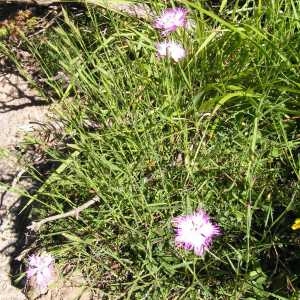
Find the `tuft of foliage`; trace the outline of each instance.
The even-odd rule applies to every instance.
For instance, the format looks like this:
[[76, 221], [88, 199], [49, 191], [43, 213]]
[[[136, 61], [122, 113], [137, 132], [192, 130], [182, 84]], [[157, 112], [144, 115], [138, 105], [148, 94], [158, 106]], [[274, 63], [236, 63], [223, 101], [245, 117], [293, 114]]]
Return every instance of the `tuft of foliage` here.
[[[50, 185], [46, 183], [34, 199], [40, 203], [34, 214], [38, 218], [66, 211], [87, 202], [95, 193], [101, 198], [100, 203], [81, 212], [79, 219], [67, 218], [44, 226], [36, 242], [37, 246], [48, 248], [61, 264], [80, 268], [92, 288], [109, 298], [146, 299], [297, 299], [299, 287], [299, 234], [290, 229], [295, 217], [299, 216], [299, 115], [300, 111], [299, 58], [300, 48], [299, 21], [300, 5], [288, 0], [273, 1], [265, 5], [260, 1], [222, 1], [203, 6], [204, 1], [180, 1], [181, 5], [187, 6], [196, 25], [194, 31], [179, 31], [173, 36], [184, 44], [188, 54], [187, 58], [178, 64], [157, 58], [154, 45], [160, 38], [157, 32], [147, 23], [101, 10], [89, 8], [81, 22], [64, 11], [64, 24], [55, 29], [44, 44], [29, 43], [31, 50], [36, 56], [48, 77], [48, 84], [62, 104], [59, 113], [72, 142], [66, 145], [67, 151], [61, 153], [49, 148], [49, 156], [63, 165], [62, 171], [55, 173]], [[170, 221], [175, 216], [192, 212], [198, 208], [204, 208], [221, 227], [223, 235], [216, 239], [210, 252], [202, 257], [175, 248], [173, 232]], [[68, 79], [68, 83], [51, 80], [59, 72], [63, 72]], [[163, 6], [157, 1], [153, 6], [158, 10]], [[72, 152], [77, 155], [65, 155]]]

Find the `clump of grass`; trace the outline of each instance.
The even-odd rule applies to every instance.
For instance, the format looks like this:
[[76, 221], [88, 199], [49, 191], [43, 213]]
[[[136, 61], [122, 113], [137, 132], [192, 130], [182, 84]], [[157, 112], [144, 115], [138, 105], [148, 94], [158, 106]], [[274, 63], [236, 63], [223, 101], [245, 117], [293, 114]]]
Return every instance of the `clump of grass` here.
[[[99, 289], [109, 298], [190, 299], [274, 298], [297, 297], [299, 273], [295, 267], [299, 261], [298, 234], [290, 229], [295, 217], [299, 215], [299, 138], [299, 36], [298, 7], [288, 0], [264, 6], [251, 3], [227, 5], [225, 0], [214, 10], [204, 8], [197, 2], [182, 1], [191, 11], [190, 16], [196, 21], [196, 30], [191, 32], [179, 31], [173, 35], [183, 43], [188, 52], [187, 59], [178, 63], [156, 57], [154, 45], [160, 38], [157, 32], [147, 23], [103, 11], [88, 10], [85, 24], [78, 25], [65, 11], [65, 25], [58, 27], [43, 48], [32, 48], [49, 76], [49, 83], [62, 102], [61, 117], [72, 142], [66, 145], [66, 154], [76, 150], [76, 155], [65, 157], [49, 148], [49, 154], [63, 164], [68, 162], [50, 185], [45, 185], [38, 195], [39, 202], [44, 203], [36, 213], [43, 216], [65, 211], [80, 205], [96, 194], [101, 198], [100, 203], [82, 212], [79, 219], [67, 218], [44, 226], [36, 242], [38, 246], [47, 248], [62, 264], [70, 264], [81, 268], [92, 288]], [[216, 239], [211, 250], [203, 258], [176, 248], [170, 220], [175, 216], [192, 212], [198, 208], [204, 208], [222, 229], [222, 236]], [[67, 86], [50, 80], [58, 69], [70, 78]]]

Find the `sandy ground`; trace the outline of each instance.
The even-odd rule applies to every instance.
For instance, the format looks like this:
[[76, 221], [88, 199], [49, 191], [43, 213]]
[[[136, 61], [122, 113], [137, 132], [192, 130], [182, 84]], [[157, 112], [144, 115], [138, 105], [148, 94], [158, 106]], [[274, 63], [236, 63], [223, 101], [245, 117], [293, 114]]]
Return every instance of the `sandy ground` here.
[[21, 139], [21, 132], [30, 130], [31, 124], [34, 122], [42, 121], [47, 110], [45, 103], [38, 97], [34, 91], [29, 88], [27, 83], [20, 77], [14, 74], [4, 74], [0, 76], [0, 147], [11, 148], [15, 146]]
[[11, 185], [15, 180], [17, 175], [21, 168], [17, 161], [15, 149], [22, 139], [25, 132], [32, 131], [35, 123], [42, 122], [45, 118], [47, 108], [35, 92], [31, 90], [26, 82], [19, 76], [13, 73], [5, 74], [0, 74], [0, 201], [0, 296], [0, 300], [17, 300], [26, 299], [24, 295], [17, 289], [11, 285], [10, 274], [10, 265], [11, 255], [15, 250], [18, 235], [15, 231], [15, 222], [16, 218], [15, 211], [19, 205], [18, 201], [19, 195], [14, 193], [2, 184]]
[[34, 290], [29, 290], [26, 296], [18, 289], [11, 285], [11, 280], [10, 275], [11, 271], [10, 264], [14, 253], [18, 243], [18, 233], [15, 228], [17, 223], [19, 202], [20, 195], [14, 192], [12, 188], [17, 187], [21, 189], [28, 188], [33, 183], [20, 177], [20, 175], [24, 170], [18, 161], [16, 147], [18, 147], [22, 141], [25, 133], [31, 132], [40, 125], [49, 122], [47, 114], [49, 108], [28, 85], [24, 79], [14, 73], [6, 74], [0, 74], [0, 300], [17, 300], [32, 299], [47, 300], [100, 299], [99, 297], [93, 298], [89, 290], [84, 289], [86, 285], [83, 275], [79, 272], [72, 274], [68, 279], [58, 280], [56, 286], [45, 294], [41, 296]]

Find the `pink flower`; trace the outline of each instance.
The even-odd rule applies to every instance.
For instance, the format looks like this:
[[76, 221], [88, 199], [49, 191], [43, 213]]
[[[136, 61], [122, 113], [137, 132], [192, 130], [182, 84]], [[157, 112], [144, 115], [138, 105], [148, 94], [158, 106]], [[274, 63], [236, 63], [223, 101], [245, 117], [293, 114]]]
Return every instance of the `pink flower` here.
[[186, 55], [185, 49], [182, 46], [182, 45], [176, 42], [172, 41], [165, 41], [158, 43], [156, 46], [157, 51], [157, 55], [160, 57], [170, 57], [175, 61], [177, 62], [185, 57]]
[[54, 261], [53, 257], [49, 254], [44, 254], [40, 255], [33, 255], [29, 257], [28, 262], [28, 268], [26, 272], [27, 276], [28, 280], [29, 279], [33, 278], [37, 288], [38, 288], [43, 291], [45, 291], [46, 290], [48, 286], [54, 278]]
[[166, 35], [174, 31], [179, 27], [185, 27], [187, 20], [187, 10], [184, 8], [179, 8], [169, 8], [164, 11], [154, 22], [154, 27], [160, 29], [162, 29], [162, 35]]
[[192, 214], [173, 218], [172, 222], [176, 232], [175, 243], [177, 247], [183, 248], [186, 250], [193, 250], [196, 255], [200, 256], [204, 255], [205, 251], [208, 250], [211, 245], [214, 236], [220, 235], [220, 230], [219, 226], [211, 223], [210, 218], [203, 210], [200, 209]]

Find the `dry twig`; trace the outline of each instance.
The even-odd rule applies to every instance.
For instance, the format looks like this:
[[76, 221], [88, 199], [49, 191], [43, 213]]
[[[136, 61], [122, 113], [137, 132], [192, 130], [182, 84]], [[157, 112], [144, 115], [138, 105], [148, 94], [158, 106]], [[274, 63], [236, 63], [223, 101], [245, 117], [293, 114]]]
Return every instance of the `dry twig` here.
[[89, 207], [95, 203], [100, 201], [100, 198], [97, 196], [93, 197], [93, 198], [82, 205], [76, 208], [71, 210], [68, 212], [52, 216], [46, 218], [37, 222], [32, 222], [32, 224], [26, 228], [33, 231], [38, 231], [41, 227], [42, 226], [47, 223], [50, 222], [60, 219], [69, 217], [73, 217], [75, 216], [78, 220], [79, 214], [80, 212]]
[[0, 0], [0, 5], [4, 3], [7, 4], [13, 3], [22, 4], [42, 6], [46, 6], [58, 4], [77, 3], [81, 3], [83, 4], [99, 6], [112, 11], [119, 13], [124, 13], [138, 18], [147, 20], [151, 21], [154, 16], [154, 13], [147, 4], [141, 3], [132, 3], [131, 1], [121, 0], [63, 0]]

